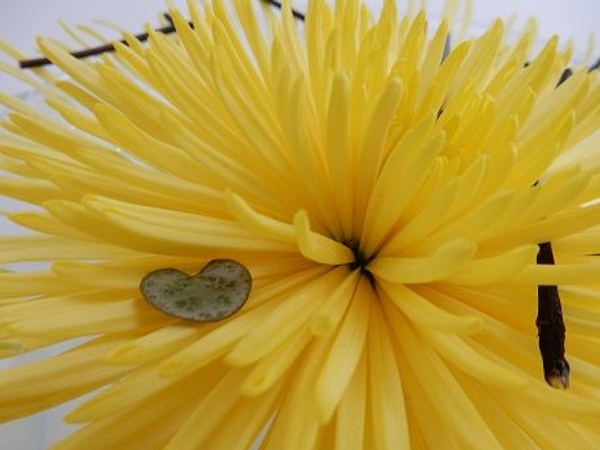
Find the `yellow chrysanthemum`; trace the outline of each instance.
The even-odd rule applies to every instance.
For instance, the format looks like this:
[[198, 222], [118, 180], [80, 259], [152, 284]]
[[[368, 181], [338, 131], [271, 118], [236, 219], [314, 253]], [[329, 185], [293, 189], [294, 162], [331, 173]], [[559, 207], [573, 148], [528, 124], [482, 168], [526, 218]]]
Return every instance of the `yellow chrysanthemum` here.
[[[247, 449], [266, 426], [265, 449], [594, 448], [600, 444], [600, 263], [594, 255], [600, 252], [600, 83], [597, 73], [581, 68], [556, 88], [570, 57], [552, 38], [538, 55], [529, 54], [534, 32], [528, 28], [514, 44], [507, 44], [500, 20], [479, 38], [457, 43], [444, 60], [448, 24], [427, 33], [425, 14], [398, 16], [394, 0], [386, 1], [380, 15], [374, 18], [360, 0], [310, 1], [305, 22], [295, 20], [288, 5], [281, 13], [247, 0], [234, 1], [232, 10], [217, 0], [205, 8], [190, 0], [191, 25], [177, 9], [170, 12], [178, 32], [173, 37], [151, 32], [147, 46], [127, 35], [128, 46], [116, 43], [116, 53], [93, 62], [75, 59], [53, 41], [40, 40], [40, 49], [68, 78], [39, 69], [23, 76], [44, 93], [56, 114], [45, 114], [7, 95], [0, 99], [12, 109], [0, 137], [1, 193], [33, 205], [8, 217], [33, 233], [0, 239], [0, 263], [51, 261], [48, 270], [0, 273], [0, 350], [7, 356], [79, 337], [91, 338], [66, 352], [0, 373], [0, 419], [9, 420], [43, 410], [104, 386], [66, 418], [86, 425], [57, 445], [57, 449]], [[141, 296], [139, 282], [151, 271], [170, 266], [192, 274], [219, 257], [244, 263], [254, 277], [249, 302], [235, 315], [219, 322], [199, 323], [176, 319], [152, 308]], [[566, 351], [572, 371], [569, 390], [552, 389], [544, 380], [535, 327], [538, 285], [559, 285], [567, 330]], [[556, 264], [536, 265], [539, 244], [551, 241]]]

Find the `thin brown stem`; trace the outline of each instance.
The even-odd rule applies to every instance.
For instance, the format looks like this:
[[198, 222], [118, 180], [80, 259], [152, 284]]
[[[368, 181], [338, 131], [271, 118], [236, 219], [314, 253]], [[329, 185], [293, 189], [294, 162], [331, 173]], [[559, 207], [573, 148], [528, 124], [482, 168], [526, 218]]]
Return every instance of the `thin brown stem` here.
[[[566, 389], [569, 384], [570, 367], [565, 357], [565, 339], [566, 333], [558, 287], [554, 285], [538, 285], [538, 312], [536, 323], [538, 329], [539, 347], [542, 358], [544, 377], [548, 384], [556, 388]], [[540, 243], [537, 258], [537, 264], [555, 264], [551, 242]]]
[[[292, 8], [292, 16], [297, 19], [301, 21], [305, 21], [305, 14], [302, 13]], [[268, 4], [276, 8], [280, 9], [283, 7], [282, 6], [281, 2], [274, 0], [262, 0], [263, 2]]]
[[[99, 55], [105, 53], [115, 51], [115, 46], [113, 42], [102, 45], [69, 53], [75, 58], [80, 59]], [[54, 64], [47, 57], [38, 57], [19, 61], [19, 67], [23, 69], [36, 68]], [[165, 13], [164, 16], [170, 24], [156, 29], [156, 32], [167, 34], [177, 32], [170, 14]], [[261, 1], [281, 10], [282, 5], [279, 1], [273, 0], [261, 0]], [[294, 18], [303, 21], [305, 20], [305, 15], [296, 10], [292, 9], [292, 14]], [[134, 36], [138, 41], [143, 42], [149, 38], [149, 33], [141, 33]], [[127, 41], [123, 39], [118, 41], [122, 44], [128, 45]], [[193, 27], [192, 23], [189, 25]]]
[[[114, 51], [115, 47], [114, 43], [108, 43], [103, 45], [81, 50], [70, 53], [74, 58], [81, 59], [106, 53]], [[34, 68], [52, 64], [52, 61], [45, 57], [35, 58], [18, 61], [21, 69], [30, 68]], [[168, 34], [176, 31], [172, 21], [171, 21], [170, 25], [158, 28], [154, 31], [158, 32]], [[149, 33], [141, 33], [134, 36], [138, 41], [143, 42], [149, 38]], [[127, 46], [128, 44], [126, 40], [124, 39], [117, 41]]]

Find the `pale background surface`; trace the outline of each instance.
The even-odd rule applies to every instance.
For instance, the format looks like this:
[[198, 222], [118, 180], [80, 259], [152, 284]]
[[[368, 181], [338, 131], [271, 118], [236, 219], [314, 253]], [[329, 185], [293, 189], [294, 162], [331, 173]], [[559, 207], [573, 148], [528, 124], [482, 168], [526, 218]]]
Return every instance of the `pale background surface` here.
[[[35, 56], [35, 37], [41, 35], [63, 38], [65, 34], [58, 24], [59, 19], [70, 25], [80, 24], [93, 25], [93, 19], [105, 19], [136, 33], [141, 31], [145, 22], [156, 24], [159, 11], [165, 11], [164, 0], [106, 0], [98, 1], [66, 0], [0, 0], [0, 40], [11, 42], [29, 55]], [[538, 19], [541, 38], [546, 38], [553, 34], [560, 34], [562, 43], [572, 39], [576, 47], [576, 60], [585, 55], [589, 34], [594, 34], [599, 43], [596, 47], [596, 54], [600, 54], [600, 2], [596, 0], [547, 0], [543, 1], [525, 0], [474, 0], [473, 32], [482, 31], [496, 15], [507, 19], [512, 13], [518, 13], [517, 24], [524, 22], [525, 18], [533, 15]], [[70, 430], [60, 419], [72, 406], [67, 404], [48, 412], [0, 426], [0, 450], [43, 450]], [[16, 94], [22, 93], [27, 87], [0, 73], [0, 91]], [[433, 18], [438, 16], [445, 3], [441, 0], [429, 0], [427, 4]], [[35, 354], [0, 362], [0, 368], [20, 363], [36, 356]], [[16, 204], [0, 197], [0, 210], [15, 208]], [[0, 221], [0, 233], [7, 234], [12, 228], [4, 221]], [[302, 11], [307, 0], [300, 0], [293, 3]], [[186, 0], [173, 0], [174, 4], [184, 7]], [[381, 0], [366, 0], [376, 7]], [[116, 35], [107, 32], [111, 37]]]

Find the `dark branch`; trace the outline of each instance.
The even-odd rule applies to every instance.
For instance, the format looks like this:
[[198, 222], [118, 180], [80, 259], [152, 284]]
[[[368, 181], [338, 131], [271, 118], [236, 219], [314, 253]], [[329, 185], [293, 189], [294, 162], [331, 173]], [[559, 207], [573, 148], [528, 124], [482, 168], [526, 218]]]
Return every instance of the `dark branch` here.
[[[281, 10], [282, 6], [281, 2], [274, 0], [262, 0], [263, 2], [272, 6]], [[301, 21], [305, 21], [305, 15], [296, 10], [292, 8], [292, 13], [293, 17]]]
[[[113, 42], [99, 46], [70, 53], [74, 58], [81, 59], [105, 53], [115, 51], [115, 46]], [[40, 67], [53, 64], [48, 58], [44, 57], [37, 58], [27, 59], [19, 61], [19, 67], [23, 69]], [[156, 29], [156, 32], [167, 34], [176, 32], [175, 26], [171, 16], [165, 12], [164, 17], [170, 24]], [[280, 10], [282, 6], [280, 2], [273, 0], [260, 0]], [[147, 41], [149, 37], [149, 33], [142, 33], [135, 35], [136, 39], [141, 42]], [[305, 20], [305, 15], [293, 9], [292, 14], [294, 18], [303, 21]], [[125, 39], [117, 41], [127, 46], [128, 44]], [[193, 28], [193, 23], [189, 23]]]
[[[538, 285], [538, 314], [536, 320], [536, 325], [538, 330], [539, 348], [542, 359], [544, 375], [546, 382], [553, 387], [565, 389], [569, 384], [570, 365], [565, 358], [565, 338], [566, 334], [559, 291], [557, 285]], [[537, 257], [537, 264], [554, 265], [555, 263], [551, 242], [544, 242], [539, 245], [539, 251]], [[571, 69], [566, 68], [562, 73], [557, 86], [559, 86], [571, 77], [573, 73]], [[533, 185], [539, 185], [538, 180]]]
[[[565, 357], [565, 337], [566, 333], [558, 287], [554, 285], [538, 285], [538, 315], [536, 321], [536, 325], [538, 329], [539, 347], [542, 358], [544, 377], [548, 384], [556, 388], [566, 389], [569, 384], [570, 367]], [[537, 259], [537, 264], [554, 264], [554, 257], [550, 241], [539, 244]]]
[[573, 75], [573, 71], [569, 68], [566, 68], [562, 73], [560, 78], [557, 84], [557, 86], [559, 86], [567, 80]]
[[[72, 56], [79, 59], [95, 56], [105, 53], [114, 51], [115, 47], [114, 43], [110, 43], [70, 53]], [[48, 58], [41, 57], [39, 58], [28, 59], [19, 61], [20, 68], [33, 68], [53, 64]], [[172, 20], [168, 14], [164, 14], [170, 22], [170, 25], [155, 29], [155, 31], [166, 34], [175, 32], [176, 31], [174, 26]], [[149, 33], [142, 33], [135, 35], [136, 39], [141, 42], [147, 41], [149, 37]], [[126, 40], [124, 39], [117, 41], [127, 46], [128, 44]]]

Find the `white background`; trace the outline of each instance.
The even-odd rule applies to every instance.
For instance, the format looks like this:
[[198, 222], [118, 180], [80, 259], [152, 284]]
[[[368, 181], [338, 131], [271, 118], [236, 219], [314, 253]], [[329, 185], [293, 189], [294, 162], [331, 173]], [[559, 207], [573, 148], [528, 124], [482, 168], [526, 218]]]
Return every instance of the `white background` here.
[[[135, 32], [142, 31], [142, 24], [149, 22], [156, 25], [159, 12], [165, 10], [165, 0], [54, 0], [50, 1], [38, 0], [0, 0], [0, 39], [12, 43], [28, 54], [35, 55], [35, 37], [40, 35], [64, 38], [65, 34], [58, 24], [60, 20], [71, 26], [78, 24], [93, 25], [93, 19], [104, 19]], [[492, 18], [499, 16], [506, 18], [516, 12], [521, 24], [526, 17], [533, 16], [539, 18], [540, 37], [547, 37], [554, 33], [560, 34], [566, 40], [572, 37], [581, 55], [587, 45], [588, 37], [592, 33], [600, 37], [600, 0], [474, 0], [474, 27], [481, 29], [489, 24]], [[0, 73], [0, 90], [17, 93], [25, 87]], [[444, 0], [425, 0], [432, 15], [439, 14], [443, 7]], [[307, 0], [297, 0], [293, 3], [302, 11]], [[175, 5], [184, 7], [186, 0], [172, 0]], [[365, 0], [368, 4], [380, 5], [382, 0]], [[397, 0], [399, 4], [404, 4], [406, 0]], [[600, 52], [600, 38], [598, 48]]]
[[[12, 43], [31, 56], [35, 56], [35, 37], [40, 35], [64, 38], [65, 34], [58, 24], [59, 19], [70, 25], [82, 24], [93, 25], [93, 19], [105, 19], [136, 33], [142, 31], [144, 23], [157, 24], [158, 13], [165, 10], [165, 2], [161, 0], [51, 0], [0, 0], [0, 39]], [[482, 30], [496, 16], [507, 18], [513, 13], [518, 13], [517, 23], [523, 23], [528, 16], [534, 16], [538, 19], [541, 38], [546, 38], [555, 33], [561, 35], [561, 41], [572, 39], [576, 47], [576, 57], [580, 58], [584, 54], [590, 34], [594, 34], [598, 42], [595, 53], [600, 54], [600, 0], [572, 0], [568, 1], [554, 0], [537, 1], [529, 0], [474, 0], [474, 14], [473, 27], [475, 31]], [[61, 421], [61, 417], [72, 405], [64, 405], [55, 410], [0, 426], [0, 450], [41, 450], [58, 439], [69, 429]], [[26, 89], [24, 85], [10, 78], [4, 74], [0, 74], [0, 91], [17, 94]], [[437, 16], [442, 8], [443, 0], [429, 0], [427, 4], [432, 16]], [[0, 363], [0, 368], [23, 362], [23, 357]], [[0, 198], [0, 209], [12, 208], [14, 204]], [[185, 0], [173, 0], [174, 5], [185, 6]], [[294, 3], [302, 11], [305, 0]], [[379, 5], [381, 0], [370, 0], [370, 4]], [[108, 37], [117, 37], [113, 31], [107, 31]], [[0, 231], [6, 233], [6, 227]]]

